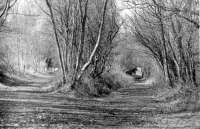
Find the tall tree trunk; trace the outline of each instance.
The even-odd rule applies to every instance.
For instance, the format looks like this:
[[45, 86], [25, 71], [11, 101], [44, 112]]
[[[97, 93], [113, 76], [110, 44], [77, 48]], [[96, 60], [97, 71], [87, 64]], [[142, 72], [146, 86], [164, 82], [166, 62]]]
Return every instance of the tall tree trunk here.
[[177, 78], [179, 81], [181, 79], [180, 70], [180, 69], [177, 58], [176, 57], [175, 51], [172, 46], [171, 42], [167, 43], [169, 44], [171, 50], [173, 55], [172, 54], [173, 61], [175, 65]]
[[162, 21], [162, 19], [160, 19], [161, 34], [163, 45], [164, 50], [163, 55], [163, 65], [164, 69], [165, 79], [168, 83], [169, 80], [169, 74], [167, 60], [167, 49], [164, 35], [164, 27]]
[[49, 1], [50, 0], [46, 0], [46, 3], [50, 12], [51, 19], [53, 26], [54, 33], [56, 40], [57, 47], [59, 56], [60, 63], [62, 71], [63, 77], [63, 83], [66, 83], [66, 77], [65, 70], [62, 57], [62, 54], [59, 41], [58, 36], [56, 29], [56, 25], [53, 12], [51, 5]]
[[164, 50], [163, 55], [163, 64], [165, 77], [165, 81], [170, 83], [170, 86], [172, 86], [172, 81], [170, 77], [169, 78], [170, 73], [169, 72], [169, 68], [167, 60], [167, 55], [168, 57], [167, 51], [167, 47], [165, 38], [165, 34], [163, 20], [162, 10], [160, 6], [157, 4], [156, 0], [153, 0], [153, 3], [156, 5], [157, 9], [158, 16], [156, 17], [158, 18], [161, 31], [161, 38], [163, 45]]
[[105, 0], [104, 6], [103, 9], [103, 13], [101, 22], [98, 34], [97, 40], [93, 50], [89, 58], [89, 60], [85, 63], [81, 69], [81, 70], [78, 76], [77, 75], [77, 80], [78, 82], [81, 78], [86, 69], [88, 68], [91, 63], [92, 59], [93, 59], [97, 49], [99, 46], [102, 33], [104, 22], [106, 12], [106, 8], [107, 6], [108, 0]]
[[84, 11], [84, 15], [83, 16], [82, 7], [81, 0], [79, 0], [79, 5], [81, 16], [81, 33], [80, 40], [78, 48], [78, 53], [76, 63], [75, 71], [75, 75], [76, 77], [80, 64], [80, 62], [83, 51], [83, 46], [85, 38], [85, 29], [87, 17], [87, 10], [88, 0], [86, 0]]

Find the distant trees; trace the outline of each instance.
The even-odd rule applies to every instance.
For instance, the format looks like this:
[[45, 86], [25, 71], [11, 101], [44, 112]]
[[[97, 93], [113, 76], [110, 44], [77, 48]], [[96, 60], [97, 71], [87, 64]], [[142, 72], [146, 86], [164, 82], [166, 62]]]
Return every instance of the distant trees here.
[[160, 65], [163, 70], [165, 76], [165, 80], [171, 83], [171, 87], [174, 81], [181, 80], [185, 82], [191, 82], [197, 86], [197, 76], [196, 74], [198, 69], [197, 67], [199, 64], [199, 38], [198, 34], [199, 28], [199, 1], [197, 0], [143, 0], [139, 1], [135, 0], [128, 0], [127, 2], [130, 7], [134, 12], [130, 18], [132, 27], [131, 31], [134, 36], [136, 40], [149, 50]]
[[68, 75], [71, 79], [75, 82], [81, 79], [82, 75], [86, 74], [93, 78], [100, 76], [102, 72], [106, 69], [111, 53], [113, 46], [113, 41], [119, 29], [116, 18], [117, 16], [116, 7], [113, 0], [95, 0], [91, 2], [90, 0], [62, 0], [58, 1], [50, 0], [45, 0], [50, 13], [49, 15], [51, 19], [54, 31], [56, 41], [60, 59], [60, 63], [62, 68], [63, 74], [63, 79], [65, 83]]
[[[1, 0], [0, 3], [0, 32], [3, 32], [5, 27], [4, 24], [6, 20], [8, 14], [8, 10], [9, 11], [11, 7], [13, 7], [17, 0]], [[7, 51], [8, 53], [8, 46], [6, 45], [4, 45], [1, 43], [0, 48], [0, 71], [3, 71], [1, 70], [5, 71], [7, 70], [9, 65], [8, 56]], [[1, 41], [2, 43], [2, 38], [1, 36], [0, 43]]]
[[[14, 71], [13, 72], [22, 74], [23, 73], [28, 72], [32, 73], [37, 72], [48, 72], [47, 68], [46, 70], [47, 65], [45, 62], [46, 58], [51, 58], [53, 63], [53, 67], [57, 67], [57, 51], [55, 47], [53, 35], [50, 30], [52, 30], [46, 15], [39, 9], [37, 4], [32, 0], [20, 0], [15, 3], [15, 5], [9, 10], [7, 18], [4, 23], [2, 30], [6, 30], [7, 31], [2, 31], [1, 35], [1, 52], [6, 56], [2, 56], [9, 64], [5, 66], [11, 65]], [[43, 3], [45, 6], [45, 1], [37, 1]]]

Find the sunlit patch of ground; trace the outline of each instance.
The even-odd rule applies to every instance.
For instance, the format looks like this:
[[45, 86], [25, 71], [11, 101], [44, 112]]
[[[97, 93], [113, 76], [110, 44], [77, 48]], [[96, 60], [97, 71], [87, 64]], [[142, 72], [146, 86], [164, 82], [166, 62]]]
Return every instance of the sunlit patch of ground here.
[[6, 75], [2, 77], [1, 76], [0, 87], [0, 91], [10, 91], [27, 92], [49, 92], [54, 90], [60, 87], [60, 82], [61, 82], [59, 78], [60, 77], [57, 73], [53, 74], [45, 74], [38, 73], [34, 74], [30, 74], [14, 75]]
[[[194, 113], [182, 111], [182, 112], [175, 109], [177, 105], [181, 103], [182, 99], [172, 97], [179, 93], [181, 87], [177, 87], [173, 89], [164, 88], [161, 84], [145, 85], [132, 83], [132, 85], [128, 87], [123, 87], [112, 92], [109, 96], [101, 97], [77, 97], [66, 94], [62, 94], [54, 92], [46, 93], [34, 92], [29, 92], [25, 91], [21, 92], [6, 91], [0, 91], [0, 127], [4, 128], [35, 129], [63, 129], [61, 128], [68, 129], [148, 129], [171, 128], [179, 128], [192, 129], [198, 127], [199, 119], [199, 112]], [[46, 77], [42, 82], [46, 79], [47, 84], [51, 78]], [[39, 86], [40, 87], [48, 87], [47, 85]], [[17, 86], [18, 90], [23, 87]], [[32, 87], [28, 86], [26, 87], [30, 89]]]

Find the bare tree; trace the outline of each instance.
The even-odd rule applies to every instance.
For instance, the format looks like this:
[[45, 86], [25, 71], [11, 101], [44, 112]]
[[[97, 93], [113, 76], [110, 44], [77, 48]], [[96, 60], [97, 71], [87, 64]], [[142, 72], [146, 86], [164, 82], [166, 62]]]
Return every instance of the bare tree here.
[[[11, 8], [12, 7], [13, 7], [17, 0], [2, 0], [0, 3], [0, 32], [3, 32], [4, 31], [3, 27], [4, 29], [4, 24], [6, 20], [8, 13], [8, 12]], [[4, 58], [9, 58], [6, 56], [8, 51], [8, 48], [7, 51], [1, 51], [0, 58], [0, 72], [3, 68], [4, 71], [8, 70], [8, 67], [11, 65], [7, 63], [9, 62], [5, 60], [8, 60]]]
[[[197, 20], [198, 13], [196, 13], [197, 7], [197, 1], [192, 1], [182, 0], [182, 6], [180, 1], [170, 1], [164, 0], [160, 1], [156, 0], [149, 0], [147, 1], [128, 1], [129, 6], [135, 9], [134, 19], [130, 17], [132, 22], [131, 26], [133, 27], [132, 31], [137, 41], [139, 42], [149, 50], [152, 52], [155, 58], [161, 65], [165, 74], [166, 80], [170, 79], [169, 82], [171, 82], [179, 80], [183, 80], [185, 82], [191, 82], [197, 86], [196, 76], [198, 60], [197, 57], [199, 50], [196, 49], [195, 45], [197, 45], [198, 41], [195, 37], [198, 33], [198, 25], [196, 24]], [[187, 20], [188, 17], [191, 20]], [[188, 6], [188, 1], [189, 3], [190, 6]]]
[[87, 11], [88, 7], [87, 9], [88, 4], [88, 0], [86, 0], [84, 7], [84, 11], [83, 13], [82, 4], [82, 0], [79, 0], [80, 18], [81, 16], [81, 27], [80, 42], [78, 48], [78, 53], [76, 62], [75, 75], [75, 77], [77, 73], [79, 68], [81, 55], [82, 55], [84, 42], [85, 38], [85, 31], [87, 16]]
[[[105, 3], [103, 0], [99, 1], [97, 0], [93, 2], [86, 0], [63, 0], [59, 1], [52, 1], [53, 4], [49, 4], [53, 12], [49, 14], [54, 16], [54, 30], [57, 34], [57, 41], [60, 45], [60, 58], [63, 59], [62, 64], [63, 64], [63, 68], [65, 72], [64, 74], [68, 77], [74, 82], [81, 80], [82, 74], [86, 73], [94, 77], [101, 75], [105, 69], [107, 63], [113, 47], [113, 41], [119, 29], [118, 25], [116, 21], [117, 14], [115, 9], [116, 9], [113, 1], [106, 0]], [[108, 12], [107, 7], [110, 7]]]
[[58, 36], [56, 25], [53, 13], [52, 7], [49, 1], [50, 0], [46, 0], [46, 3], [49, 9], [52, 23], [53, 25], [54, 34], [56, 39], [57, 46], [59, 55], [60, 63], [62, 69], [63, 77], [63, 83], [66, 83], [66, 78], [65, 69], [62, 56], [61, 53], [61, 49], [59, 41]]
[[98, 47], [99, 47], [100, 41], [102, 35], [102, 31], [104, 23], [104, 22], [106, 11], [107, 4], [108, 0], [105, 0], [105, 5], [104, 3], [102, 18], [98, 34], [97, 40], [94, 48], [88, 60], [83, 66], [81, 69], [80, 73], [78, 74], [80, 75], [78, 75], [76, 80], [79, 81], [85, 71], [89, 66], [91, 63], [92, 59], [93, 59]]

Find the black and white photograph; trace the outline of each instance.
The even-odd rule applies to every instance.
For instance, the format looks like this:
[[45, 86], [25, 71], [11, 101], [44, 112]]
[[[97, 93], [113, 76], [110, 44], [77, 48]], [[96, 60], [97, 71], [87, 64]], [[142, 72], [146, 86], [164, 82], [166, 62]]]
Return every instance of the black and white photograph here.
[[200, 129], [200, 67], [199, 0], [0, 0], [0, 129]]

